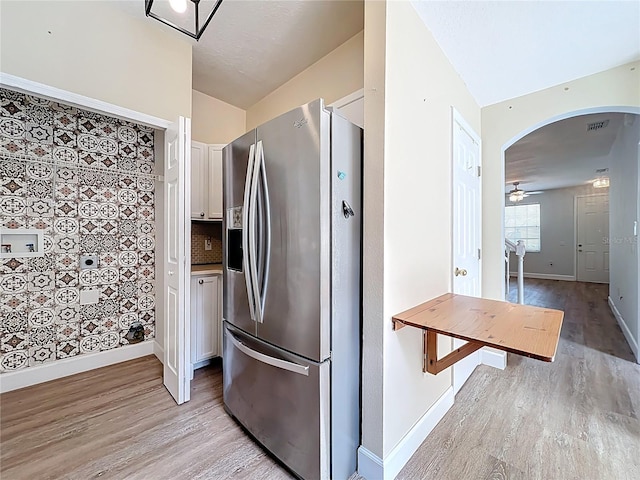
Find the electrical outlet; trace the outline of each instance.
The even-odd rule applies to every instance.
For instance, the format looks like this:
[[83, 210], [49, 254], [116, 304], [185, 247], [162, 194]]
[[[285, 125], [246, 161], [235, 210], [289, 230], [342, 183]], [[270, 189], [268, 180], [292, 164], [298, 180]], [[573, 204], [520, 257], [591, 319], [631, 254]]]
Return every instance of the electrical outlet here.
[[205, 237], [205, 245], [204, 249], [207, 251], [213, 250], [212, 249], [212, 244], [211, 237], [207, 237], [206, 239]]

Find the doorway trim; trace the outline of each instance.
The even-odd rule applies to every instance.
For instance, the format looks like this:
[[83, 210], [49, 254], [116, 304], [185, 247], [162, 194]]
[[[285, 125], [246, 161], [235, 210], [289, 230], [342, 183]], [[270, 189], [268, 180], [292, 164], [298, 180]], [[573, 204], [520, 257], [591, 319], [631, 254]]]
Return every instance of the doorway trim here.
[[[160, 362], [164, 363], [163, 356], [164, 350], [155, 339], [136, 344], [123, 346], [115, 349], [93, 354], [85, 354], [47, 364], [32, 367], [2, 374], [2, 382], [0, 382], [0, 393], [17, 389], [95, 369], [152, 354], [156, 356]], [[44, 97], [90, 111], [104, 114], [151, 127], [155, 129], [165, 131], [173, 122], [160, 118], [66, 90], [54, 87], [0, 71], [0, 87], [16, 90], [26, 94], [31, 94]], [[164, 286], [164, 274], [163, 269], [158, 270], [158, 266], [162, 267], [164, 263], [156, 263], [156, 281], [159, 276], [163, 279], [160, 283]], [[166, 313], [163, 309], [159, 316], [156, 310], [156, 322], [161, 321], [164, 327]], [[158, 243], [163, 246], [163, 241]]]
[[165, 130], [173, 122], [132, 110], [113, 104], [65, 90], [50, 86], [13, 75], [2, 72], [0, 72], [0, 86], [16, 89], [24, 93], [33, 94], [46, 97], [53, 100], [69, 104], [83, 109], [106, 114], [141, 124]]
[[[506, 160], [505, 154], [507, 149], [530, 133], [550, 124], [563, 120], [587, 114], [606, 113], [627, 113], [640, 115], [640, 107], [628, 106], [621, 106], [609, 106], [591, 107], [567, 112], [553, 116], [536, 123], [520, 132], [502, 145], [501, 150], [501, 177], [503, 188], [506, 180], [506, 170], [505, 166]], [[501, 227], [501, 239], [505, 238], [504, 217], [505, 207], [506, 203], [504, 193], [501, 197], [500, 223]], [[506, 292], [504, 282], [501, 282], [501, 298], [505, 298]], [[574, 265], [574, 277], [576, 267]]]
[[364, 87], [358, 90], [337, 100], [327, 106], [333, 107], [337, 109], [342, 108], [364, 97]]

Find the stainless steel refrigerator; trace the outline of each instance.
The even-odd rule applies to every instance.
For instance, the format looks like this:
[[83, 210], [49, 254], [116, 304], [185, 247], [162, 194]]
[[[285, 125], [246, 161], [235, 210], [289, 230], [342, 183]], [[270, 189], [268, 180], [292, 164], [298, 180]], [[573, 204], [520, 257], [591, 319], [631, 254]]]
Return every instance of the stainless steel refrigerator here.
[[316, 100], [280, 116], [252, 130], [227, 146], [223, 152], [224, 197], [224, 299], [223, 306], [224, 328], [223, 360], [224, 400], [226, 410], [259, 442], [298, 476], [305, 479], [347, 479], [356, 469], [356, 456], [360, 438], [361, 231], [362, 219], [361, 196], [362, 130]]

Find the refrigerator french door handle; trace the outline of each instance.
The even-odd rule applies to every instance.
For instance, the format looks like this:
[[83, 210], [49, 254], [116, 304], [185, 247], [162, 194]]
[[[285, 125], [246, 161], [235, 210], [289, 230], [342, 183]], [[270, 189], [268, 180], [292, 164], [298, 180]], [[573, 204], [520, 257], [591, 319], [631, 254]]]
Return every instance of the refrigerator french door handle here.
[[251, 269], [251, 257], [250, 240], [252, 231], [250, 215], [251, 203], [251, 188], [254, 170], [255, 158], [255, 144], [252, 144], [250, 148], [245, 183], [243, 205], [243, 231], [242, 238], [243, 260], [243, 269], [244, 273], [251, 319], [256, 321], [255, 304], [255, 298], [253, 286], [253, 281]]
[[244, 354], [258, 361], [275, 367], [298, 374], [308, 376], [309, 374], [309, 367], [266, 355], [256, 351], [245, 345], [235, 337], [233, 333], [229, 332], [229, 338], [234, 346]]
[[268, 283], [269, 277], [270, 253], [271, 247], [271, 223], [270, 200], [267, 181], [265, 160], [264, 153], [264, 147], [261, 140], [260, 143], [260, 168], [262, 187], [264, 198], [264, 205], [265, 215], [263, 232], [265, 244], [263, 266], [263, 279], [260, 291], [260, 304], [262, 321], [264, 319], [264, 307]]
[[249, 247], [249, 264], [252, 287], [252, 301], [254, 304], [255, 321], [262, 323], [262, 308], [258, 282], [257, 255], [257, 206], [258, 184], [260, 173], [260, 152], [263, 144], [259, 141], [256, 145], [250, 191], [249, 208], [249, 233], [248, 237]]

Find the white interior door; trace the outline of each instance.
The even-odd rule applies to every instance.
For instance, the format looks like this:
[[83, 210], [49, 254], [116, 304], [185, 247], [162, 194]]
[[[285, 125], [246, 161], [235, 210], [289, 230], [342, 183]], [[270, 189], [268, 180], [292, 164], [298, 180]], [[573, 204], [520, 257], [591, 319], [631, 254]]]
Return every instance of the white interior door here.
[[177, 122], [171, 125], [165, 133], [165, 201], [166, 208], [165, 237], [165, 271], [167, 276], [165, 284], [166, 319], [164, 345], [164, 384], [179, 405], [190, 399], [190, 365], [189, 284], [189, 272], [187, 268], [186, 255], [190, 250], [190, 233], [189, 222], [190, 196], [190, 147], [190, 120], [180, 116]]
[[[457, 112], [453, 109], [452, 140], [453, 170], [453, 247], [453, 293], [477, 297], [481, 296], [481, 207], [482, 203], [481, 190], [481, 156], [480, 140], [478, 136]], [[458, 392], [480, 361], [480, 351], [476, 351], [454, 365], [453, 372], [454, 393]], [[467, 342], [454, 338], [454, 348], [458, 348]]]
[[607, 240], [609, 235], [609, 197], [607, 193], [587, 196], [578, 196], [576, 202], [576, 225], [577, 255], [576, 280], [585, 282], [609, 283], [609, 245]]

